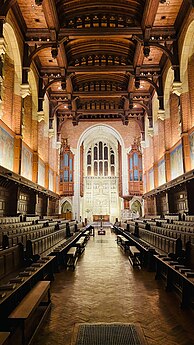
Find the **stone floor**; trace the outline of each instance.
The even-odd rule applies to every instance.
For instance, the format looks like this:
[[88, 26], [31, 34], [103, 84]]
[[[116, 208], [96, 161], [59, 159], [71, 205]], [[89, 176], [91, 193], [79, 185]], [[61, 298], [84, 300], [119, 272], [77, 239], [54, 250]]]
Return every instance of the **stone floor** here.
[[149, 345], [194, 345], [194, 317], [191, 312], [180, 310], [178, 298], [172, 293], [167, 293], [160, 281], [155, 281], [153, 273], [142, 270], [132, 268], [127, 257], [116, 244], [116, 236], [108, 229], [105, 235], [97, 235], [89, 240], [84, 253], [78, 262], [75, 271], [68, 270], [57, 273], [51, 289], [52, 305], [51, 312], [40, 332], [35, 339], [34, 345], [70, 345], [72, 334], [79, 323], [111, 323], [116, 322], [137, 324], [141, 326]]

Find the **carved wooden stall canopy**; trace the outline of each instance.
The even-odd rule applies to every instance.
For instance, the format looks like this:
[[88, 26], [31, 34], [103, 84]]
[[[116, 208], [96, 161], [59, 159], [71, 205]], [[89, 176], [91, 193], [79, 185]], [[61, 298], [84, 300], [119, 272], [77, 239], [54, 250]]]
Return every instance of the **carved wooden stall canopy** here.
[[149, 126], [152, 127], [152, 108], [151, 103], [152, 97], [156, 93], [159, 100], [159, 109], [164, 110], [162, 77], [167, 59], [174, 70], [174, 83], [180, 83], [179, 63], [177, 41], [182, 23], [192, 5], [192, 1], [184, 0], [81, 0], [3, 0], [4, 14], [11, 6], [18, 23], [24, 35], [25, 43], [23, 66], [23, 83], [28, 83], [28, 71], [33, 61], [37, 68], [40, 76], [39, 91], [39, 111], [42, 110], [45, 92], [50, 100], [50, 126], [52, 126], [52, 118], [58, 115], [60, 127], [66, 117], [71, 118], [74, 125], [89, 119], [109, 120], [113, 119], [122, 120], [123, 124], [127, 125], [130, 118], [134, 118], [144, 129], [144, 117], [146, 113], [149, 120]]

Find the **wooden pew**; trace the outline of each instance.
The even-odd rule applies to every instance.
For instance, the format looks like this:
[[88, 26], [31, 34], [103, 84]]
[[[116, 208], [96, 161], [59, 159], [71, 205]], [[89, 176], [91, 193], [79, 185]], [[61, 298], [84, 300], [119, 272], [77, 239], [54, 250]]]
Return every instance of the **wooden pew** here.
[[50, 281], [40, 281], [34, 286], [30, 292], [26, 295], [15, 309], [11, 313], [8, 318], [12, 327], [21, 330], [21, 338], [17, 336], [17, 344], [27, 345], [31, 343], [35, 335], [39, 329], [49, 310], [51, 306], [50, 293]]
[[35, 255], [46, 255], [50, 252], [51, 253], [53, 247], [61, 242], [65, 239], [65, 236], [66, 234], [64, 229], [60, 230], [58, 230], [50, 233], [48, 234], [32, 240], [27, 240], [26, 247], [26, 256], [30, 258], [31, 258]]
[[136, 246], [129, 246], [129, 260], [133, 267], [141, 267], [141, 252], [138, 250]]
[[175, 253], [176, 247], [176, 239], [153, 232], [149, 230], [139, 228], [139, 237], [150, 244], [156, 248], [156, 252], [157, 251], [162, 254], [163, 253], [171, 253], [169, 252]]
[[[174, 238], [175, 239], [181, 238], [183, 245], [184, 248], [187, 241], [188, 243], [189, 239], [193, 244], [194, 242], [194, 233], [183, 231], [179, 230], [179, 227], [177, 226], [176, 225], [174, 229], [168, 229], [166, 226], [165, 228], [156, 226], [151, 226], [150, 232], [151, 231], [165, 236]], [[171, 225], [173, 224], [168, 224]]]
[[147, 267], [148, 270], [151, 271], [155, 270], [155, 265], [154, 256], [152, 255], [156, 254], [156, 252], [155, 248], [148, 243], [139, 238], [138, 239], [135, 235], [128, 232], [119, 227], [116, 231], [121, 234], [129, 240], [129, 245], [134, 246], [138, 247], [137, 248], [141, 253], [141, 266], [143, 267]]
[[[55, 245], [50, 252], [49, 256], [50, 255], [56, 256], [57, 267], [59, 271], [61, 267], [66, 267], [67, 265], [67, 255], [66, 255], [69, 249], [73, 246], [75, 246], [76, 240], [77, 242], [86, 231], [87, 233], [87, 227], [83, 229], [82, 229], [78, 232], [77, 232], [70, 237], [65, 239], [58, 244]], [[82, 238], [85, 240], [85, 237]]]
[[6, 237], [7, 237], [8, 247], [11, 247], [19, 243], [21, 243], [26, 247], [27, 240], [32, 240], [38, 238], [42, 236], [45, 236], [49, 234], [54, 232], [55, 226], [42, 227], [42, 225], [40, 224], [35, 224], [37, 225], [32, 225], [29, 229], [29, 227], [18, 229], [13, 233], [8, 233], [7, 235], [3, 235], [3, 238], [2, 247], [4, 242]]
[[177, 214], [170, 214], [172, 215], [168, 214], [166, 216], [165, 214], [165, 219], [167, 219], [169, 221], [173, 222], [175, 220], [179, 220], [179, 215]]
[[117, 235], [117, 243], [124, 252], [126, 253], [128, 249], [129, 243], [129, 239], [128, 239], [125, 237], [121, 235]]
[[7, 217], [0, 217], [0, 224], [8, 224], [20, 222], [20, 216], [11, 216]]
[[185, 220], [185, 221], [194, 222], [194, 215], [186, 215]]
[[[84, 244], [86, 245], [90, 237], [90, 232], [91, 231], [88, 230], [84, 231], [81, 235], [81, 237], [85, 238], [84, 239]], [[81, 231], [85, 229], [83, 228], [81, 229], [79, 230]]]
[[16, 245], [16, 246], [4, 250], [0, 250], [0, 279], [2, 279], [9, 275], [9, 274], [14, 272], [23, 267], [24, 265], [24, 255], [23, 246], [21, 245]]
[[180, 264], [176, 261], [166, 255], [155, 255], [156, 263], [156, 274], [155, 279], [161, 279], [161, 278], [165, 281], [166, 285], [165, 284], [166, 291], [175, 291], [179, 296], [181, 301], [180, 305], [182, 309], [184, 309], [192, 306], [194, 302], [194, 269], [190, 268], [187, 266]]
[[35, 263], [30, 266], [24, 268], [16, 273], [12, 274], [0, 284], [0, 317], [1, 321], [0, 326], [0, 331], [4, 331], [7, 326], [7, 317], [18, 304], [22, 299], [31, 289], [37, 282], [45, 279], [49, 280], [53, 280], [54, 275], [54, 271], [55, 257], [53, 256], [48, 256], [42, 258]]
[[0, 332], [0, 345], [8, 345], [9, 339], [8, 339], [10, 335], [10, 332]]
[[86, 243], [85, 244], [85, 240], [84, 238], [80, 238], [74, 245], [76, 248], [77, 246], [77, 252], [79, 256], [84, 252]]
[[67, 265], [66, 265], [67, 267], [75, 269], [75, 266], [78, 259], [77, 251], [77, 247], [71, 247], [68, 251], [66, 255], [67, 257]]

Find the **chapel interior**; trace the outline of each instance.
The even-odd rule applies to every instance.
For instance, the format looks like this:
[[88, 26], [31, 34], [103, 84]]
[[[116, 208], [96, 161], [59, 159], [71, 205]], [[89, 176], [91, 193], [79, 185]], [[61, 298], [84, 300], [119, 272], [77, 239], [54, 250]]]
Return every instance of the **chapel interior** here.
[[176, 345], [194, 345], [193, 315], [194, 303], [194, 0], [0, 0], [0, 320], [0, 345]]

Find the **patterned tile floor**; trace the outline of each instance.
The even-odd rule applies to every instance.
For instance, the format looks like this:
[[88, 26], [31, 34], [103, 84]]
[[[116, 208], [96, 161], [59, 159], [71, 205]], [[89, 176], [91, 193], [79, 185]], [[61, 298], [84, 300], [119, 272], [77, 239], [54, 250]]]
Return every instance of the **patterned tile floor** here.
[[51, 294], [52, 300], [52, 308], [48, 318], [34, 341], [34, 345], [70, 345], [75, 325], [82, 323], [110, 323], [114, 322], [138, 324], [142, 329], [149, 345], [194, 345], [194, 315], [188, 311], [182, 311], [179, 307], [179, 302], [176, 296], [172, 293], [165, 292], [163, 284], [159, 281], [155, 281], [153, 273], [132, 268], [127, 257], [116, 244], [116, 235], [106, 228], [106, 235], [97, 235], [89, 240], [84, 253], [78, 261], [75, 271], [67, 270], [56, 274], [55, 280], [52, 284]]

